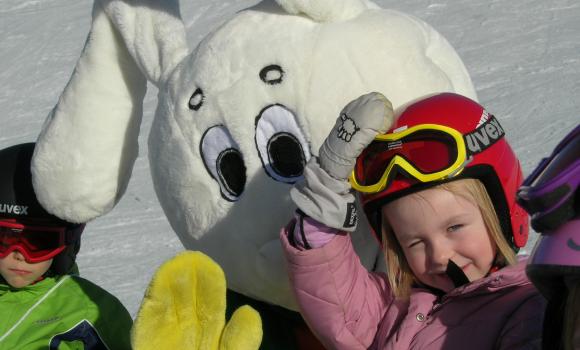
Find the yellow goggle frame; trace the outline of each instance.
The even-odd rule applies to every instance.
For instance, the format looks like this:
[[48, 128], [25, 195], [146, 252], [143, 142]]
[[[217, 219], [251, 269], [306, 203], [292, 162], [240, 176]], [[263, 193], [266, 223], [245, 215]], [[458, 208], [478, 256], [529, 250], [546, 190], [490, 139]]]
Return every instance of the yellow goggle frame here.
[[412, 177], [422, 182], [429, 182], [441, 180], [458, 175], [463, 169], [466, 163], [467, 155], [465, 141], [462, 134], [453, 128], [435, 124], [420, 124], [399, 132], [395, 132], [387, 134], [380, 134], [376, 136], [373, 142], [377, 141], [384, 142], [392, 142], [400, 140], [419, 131], [432, 130], [445, 133], [453, 138], [457, 152], [456, 160], [449, 166], [439, 171], [431, 173], [423, 173], [403, 157], [397, 154], [391, 159], [379, 181], [370, 185], [363, 185], [358, 182], [356, 178], [356, 170], [353, 169], [349, 180], [353, 188], [359, 192], [368, 193], [376, 193], [381, 191], [388, 186], [390, 174], [396, 166], [401, 168]]

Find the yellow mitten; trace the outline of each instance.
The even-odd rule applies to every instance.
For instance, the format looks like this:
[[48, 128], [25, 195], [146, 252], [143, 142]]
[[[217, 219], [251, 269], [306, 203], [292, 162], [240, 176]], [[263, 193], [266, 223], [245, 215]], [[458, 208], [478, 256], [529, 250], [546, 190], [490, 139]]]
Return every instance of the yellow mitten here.
[[226, 303], [226, 281], [223, 271], [212, 259], [200, 252], [186, 251], [176, 256], [162, 265], [155, 274], [146, 292], [132, 330], [132, 345], [134, 350], [190, 349], [195, 350], [255, 350], [259, 348], [262, 338], [262, 330], [261, 319], [257, 311], [248, 306], [239, 307], [226, 325], [225, 319]]

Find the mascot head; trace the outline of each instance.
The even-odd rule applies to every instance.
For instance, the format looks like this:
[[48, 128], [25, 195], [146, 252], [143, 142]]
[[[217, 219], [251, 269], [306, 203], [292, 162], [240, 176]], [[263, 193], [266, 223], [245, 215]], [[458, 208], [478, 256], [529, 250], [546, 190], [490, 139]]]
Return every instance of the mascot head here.
[[[33, 164], [34, 183], [41, 203], [53, 213], [72, 222], [84, 222], [104, 214], [113, 208], [125, 191], [138, 150], [137, 142], [147, 81], [159, 88], [158, 103], [149, 139], [150, 168], [158, 198], [171, 225], [187, 249], [200, 250], [215, 259], [224, 270], [230, 288], [247, 296], [296, 310], [290, 290], [278, 235], [279, 231], [291, 218], [294, 208], [289, 196], [290, 187], [302, 176], [303, 166], [317, 151], [343, 106], [354, 97], [370, 91], [381, 91], [396, 107], [423, 96], [442, 91], [456, 92], [475, 99], [475, 93], [466, 69], [454, 50], [444, 38], [424, 22], [403, 13], [382, 9], [367, 0], [267, 0], [240, 12], [209, 34], [192, 51], [188, 47], [178, 5], [174, 0], [95, 0], [92, 27], [74, 72], [59, 101], [49, 116], [38, 139]], [[376, 264], [378, 248], [365, 224], [353, 234], [354, 246], [366, 267]]]

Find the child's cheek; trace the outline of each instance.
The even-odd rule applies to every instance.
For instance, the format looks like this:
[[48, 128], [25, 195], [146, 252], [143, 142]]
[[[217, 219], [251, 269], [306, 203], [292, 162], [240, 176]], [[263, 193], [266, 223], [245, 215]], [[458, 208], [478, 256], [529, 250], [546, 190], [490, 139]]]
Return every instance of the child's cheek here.
[[427, 256], [423, 250], [417, 248], [413, 248], [405, 251], [405, 256], [408, 264], [414, 274], [418, 274], [422, 272], [425, 268], [427, 261]]

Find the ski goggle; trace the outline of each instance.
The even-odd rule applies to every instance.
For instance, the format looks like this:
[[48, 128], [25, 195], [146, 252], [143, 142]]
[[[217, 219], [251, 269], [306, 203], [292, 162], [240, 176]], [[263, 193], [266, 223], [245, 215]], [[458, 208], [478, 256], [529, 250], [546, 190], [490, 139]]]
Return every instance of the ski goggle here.
[[0, 258], [4, 258], [13, 251], [18, 250], [24, 257], [27, 262], [34, 263], [45, 261], [54, 257], [66, 248], [66, 227], [43, 226], [25, 225], [15, 222], [4, 221], [0, 220]]
[[517, 193], [517, 201], [532, 217], [532, 226], [537, 232], [552, 231], [565, 222], [578, 215], [578, 196], [577, 191], [580, 180], [580, 124], [566, 136], [556, 147], [550, 156], [541, 160], [540, 164], [536, 168], [526, 179]]
[[350, 179], [353, 188], [360, 192], [369, 193], [377, 193], [386, 188], [397, 172], [401, 170], [421, 182], [430, 182], [452, 177], [460, 173], [468, 161], [465, 141], [462, 134], [456, 130], [445, 126], [434, 124], [422, 124], [397, 132], [378, 135], [375, 139], [362, 153], [357, 159], [353, 172]]
[[464, 135], [460, 131], [444, 125], [434, 124], [421, 124], [406, 128], [399, 128], [391, 133], [377, 135], [372, 143], [365, 148], [356, 161], [355, 166], [349, 180], [355, 190], [365, 193], [377, 193], [383, 191], [399, 173], [424, 183], [444, 180], [459, 175], [469, 163], [473, 160], [473, 156], [484, 151], [503, 138], [505, 132], [493, 115], [484, 112], [479, 125], [472, 131]]

